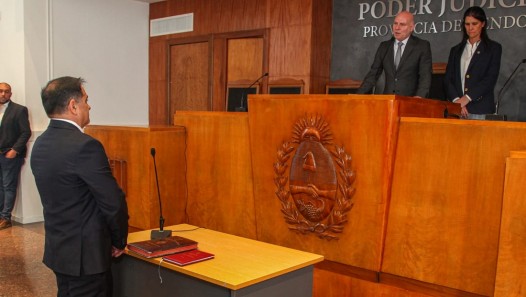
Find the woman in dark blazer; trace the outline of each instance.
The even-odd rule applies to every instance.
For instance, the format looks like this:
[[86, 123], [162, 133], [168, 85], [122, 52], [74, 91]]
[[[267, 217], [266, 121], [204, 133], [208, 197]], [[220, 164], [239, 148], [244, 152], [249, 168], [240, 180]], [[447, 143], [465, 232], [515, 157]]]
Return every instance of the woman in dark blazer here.
[[481, 7], [474, 6], [467, 9], [464, 14], [463, 23], [463, 37], [462, 41], [451, 49], [446, 70], [444, 81], [445, 92], [448, 100], [461, 104], [462, 109], [461, 113], [463, 117], [474, 119], [482, 119], [484, 114], [490, 114], [495, 112], [494, 89], [499, 75], [502, 50], [502, 46], [498, 43], [489, 39], [486, 30], [487, 21], [485, 13]]

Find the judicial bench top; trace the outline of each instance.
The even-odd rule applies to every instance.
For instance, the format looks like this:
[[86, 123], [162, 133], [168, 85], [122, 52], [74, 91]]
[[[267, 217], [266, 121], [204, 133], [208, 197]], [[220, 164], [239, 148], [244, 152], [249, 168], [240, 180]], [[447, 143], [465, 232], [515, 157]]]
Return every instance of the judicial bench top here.
[[[185, 266], [180, 266], [162, 261], [160, 257], [147, 259], [126, 250], [127, 255], [152, 263], [183, 274], [187, 275], [233, 290], [238, 290], [255, 284], [323, 261], [324, 257], [320, 255], [275, 245], [186, 224], [165, 227], [164, 229], [173, 231], [172, 236], [181, 236], [198, 242], [198, 249], [215, 255], [214, 259]], [[128, 243], [150, 239], [150, 231], [141, 231], [129, 234]]]

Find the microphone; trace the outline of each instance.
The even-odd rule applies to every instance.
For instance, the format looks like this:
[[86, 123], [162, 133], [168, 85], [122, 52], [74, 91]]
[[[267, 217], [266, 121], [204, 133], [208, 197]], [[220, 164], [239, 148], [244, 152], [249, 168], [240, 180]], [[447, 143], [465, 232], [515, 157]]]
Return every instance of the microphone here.
[[243, 89], [240, 102], [240, 106], [235, 108], [235, 111], [240, 112], [245, 112], [247, 111], [247, 107], [244, 106], [245, 96], [246, 98], [246, 92], [254, 85], [260, 81], [260, 80], [269, 75], [268, 72], [267, 72], [257, 79], [248, 87]]
[[158, 177], [156, 164], [156, 160], [155, 158], [156, 152], [155, 148], [151, 148], [151, 153], [154, 163], [155, 176], [156, 178], [158, 196], [160, 213], [160, 226], [159, 230], [152, 230], [151, 233], [151, 238], [152, 240], [163, 239], [171, 236], [173, 231], [169, 230], [164, 230], [164, 219], [162, 215], [162, 206], [160, 192]]
[[[499, 108], [500, 100], [502, 100], [502, 93], [508, 84], [515, 73], [523, 63], [526, 63], [526, 59], [522, 59], [519, 63], [515, 68], [502, 87], [502, 89], [501, 87], [499, 93], [497, 96], [497, 102], [495, 105], [495, 115], [498, 115], [499, 113]], [[505, 117], [501, 119], [503, 120], [506, 120], [506, 115], [502, 115]]]

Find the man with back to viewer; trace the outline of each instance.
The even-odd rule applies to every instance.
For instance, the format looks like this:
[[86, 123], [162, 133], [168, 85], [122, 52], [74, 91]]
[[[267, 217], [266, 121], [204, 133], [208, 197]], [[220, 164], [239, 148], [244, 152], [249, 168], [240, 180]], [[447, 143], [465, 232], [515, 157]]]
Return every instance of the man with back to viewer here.
[[45, 245], [43, 262], [56, 274], [58, 293], [58, 297], [89, 296], [105, 297], [113, 295], [111, 267], [112, 258], [122, 255], [127, 242], [128, 224], [128, 214], [125, 196], [112, 175], [107, 156], [101, 143], [92, 137], [83, 133], [83, 128], [90, 122], [88, 96], [83, 87], [84, 80], [80, 78], [62, 77], [50, 81], [41, 92], [43, 106], [50, 120], [47, 130], [37, 138], [33, 147], [31, 159], [31, 166], [38, 190], [40, 194], [44, 212]]
[[16, 198], [20, 173], [27, 151], [27, 143], [31, 135], [31, 131], [28, 116], [28, 108], [11, 101], [12, 92], [11, 87], [8, 83], [0, 82], [0, 230], [12, 227], [11, 217]]
[[384, 71], [385, 77], [385, 84], [383, 94], [393, 94], [405, 96], [427, 97], [429, 94], [432, 76], [432, 58], [430, 44], [429, 42], [412, 35], [414, 28], [414, 18], [412, 14], [406, 11], [402, 11], [396, 16], [392, 25], [393, 37], [389, 40], [382, 42], [379, 46], [370, 70], [364, 79], [357, 93], [362, 94], [368, 94], [372, 92], [380, 76]]

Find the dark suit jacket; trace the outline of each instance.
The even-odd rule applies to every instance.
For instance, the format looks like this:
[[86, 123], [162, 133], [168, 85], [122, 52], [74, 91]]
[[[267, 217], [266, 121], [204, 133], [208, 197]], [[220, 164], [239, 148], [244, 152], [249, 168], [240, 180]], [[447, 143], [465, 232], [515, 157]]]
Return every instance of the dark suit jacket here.
[[385, 81], [384, 94], [395, 94], [405, 96], [413, 96], [428, 97], [430, 88], [432, 76], [432, 59], [430, 45], [428, 41], [419, 38], [411, 35], [405, 47], [398, 69], [395, 69], [394, 62], [394, 37], [387, 41], [382, 42], [377, 51], [372, 65], [370, 70], [364, 79], [358, 93], [363, 94], [371, 93], [383, 71], [385, 74]]
[[73, 125], [64, 121], [52, 120], [47, 129], [34, 143], [31, 158], [31, 166], [44, 209], [45, 240], [44, 263], [53, 271], [68, 275], [78, 276], [82, 273], [86, 275], [101, 273], [108, 270], [111, 264], [111, 247], [124, 248], [127, 242], [128, 222], [127, 206], [125, 196], [112, 175], [104, 148], [99, 141], [83, 133]]
[[0, 130], [0, 150], [3, 152], [11, 148], [18, 152], [18, 158], [25, 158], [27, 151], [27, 143], [31, 135], [31, 131], [28, 116], [28, 108], [11, 101], [8, 106], [1, 121]]
[[489, 40], [486, 42], [481, 41], [469, 64], [465, 80], [465, 89], [462, 91], [460, 68], [461, 58], [466, 42], [465, 40], [451, 49], [444, 79], [444, 87], [446, 94], [446, 98], [451, 101], [466, 94], [473, 100], [466, 106], [469, 113], [476, 114], [490, 114], [495, 112], [494, 90], [499, 74], [502, 50], [502, 46], [496, 42]]

